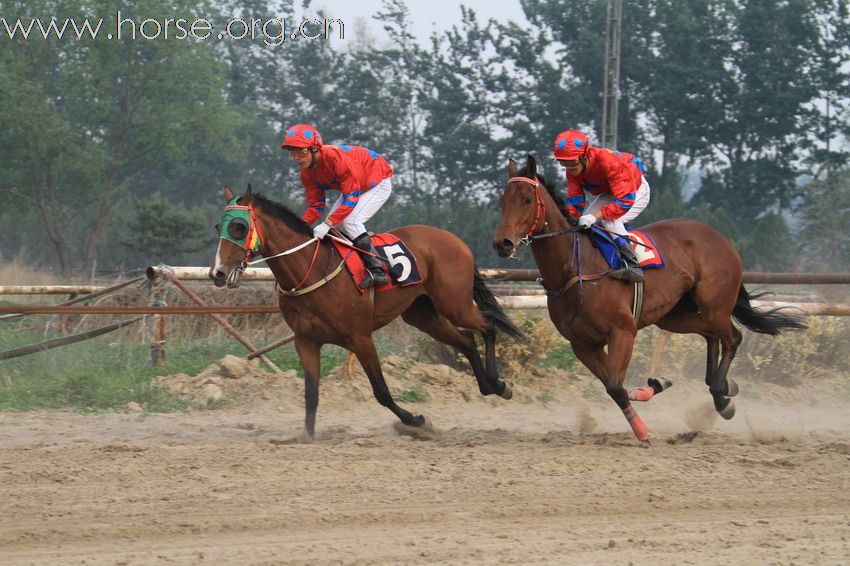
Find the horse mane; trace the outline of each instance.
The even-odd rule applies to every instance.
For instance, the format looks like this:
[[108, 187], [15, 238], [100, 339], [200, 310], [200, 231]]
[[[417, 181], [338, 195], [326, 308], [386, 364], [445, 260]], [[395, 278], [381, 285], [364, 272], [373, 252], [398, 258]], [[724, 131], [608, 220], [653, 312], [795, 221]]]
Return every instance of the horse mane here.
[[295, 232], [308, 236], [312, 236], [313, 232], [309, 225], [305, 222], [296, 214], [287, 207], [282, 204], [273, 201], [265, 197], [259, 193], [252, 193], [252, 200], [257, 207], [265, 213], [280, 220]]
[[[556, 204], [558, 209], [565, 217], [567, 216], [566, 207], [566, 203], [563, 197], [558, 194], [555, 189], [553, 183], [546, 180], [543, 175], [538, 172], [536, 175], [538, 181], [544, 186], [551, 197]], [[524, 165], [518, 172], [517, 175], [523, 177], [528, 177], [528, 166]]]

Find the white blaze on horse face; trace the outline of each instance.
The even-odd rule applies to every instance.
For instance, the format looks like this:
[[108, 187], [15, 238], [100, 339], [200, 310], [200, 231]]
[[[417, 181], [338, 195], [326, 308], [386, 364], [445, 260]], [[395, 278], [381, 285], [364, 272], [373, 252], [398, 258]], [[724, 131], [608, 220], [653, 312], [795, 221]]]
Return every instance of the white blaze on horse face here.
[[215, 261], [213, 269], [213, 273], [217, 273], [220, 271], [224, 271], [223, 266], [221, 260], [221, 248], [223, 239], [221, 237], [219, 240], [215, 258]]

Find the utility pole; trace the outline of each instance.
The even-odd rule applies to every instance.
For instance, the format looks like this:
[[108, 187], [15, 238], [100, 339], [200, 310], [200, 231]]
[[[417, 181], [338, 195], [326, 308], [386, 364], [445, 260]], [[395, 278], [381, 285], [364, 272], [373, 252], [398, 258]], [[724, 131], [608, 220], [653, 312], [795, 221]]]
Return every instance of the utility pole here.
[[616, 148], [617, 140], [618, 107], [619, 91], [620, 57], [622, 10], [622, 0], [608, 0], [607, 7], [605, 57], [604, 57], [603, 103], [602, 124], [600, 135], [601, 147]]

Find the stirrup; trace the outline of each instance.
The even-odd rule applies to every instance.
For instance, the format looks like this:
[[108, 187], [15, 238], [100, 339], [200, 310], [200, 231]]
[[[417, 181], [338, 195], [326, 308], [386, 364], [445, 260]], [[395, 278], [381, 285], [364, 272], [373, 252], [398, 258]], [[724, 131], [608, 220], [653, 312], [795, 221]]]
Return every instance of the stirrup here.
[[359, 288], [364, 289], [371, 288], [369, 287], [384, 285], [388, 283], [387, 279], [382, 270], [379, 276], [368, 269], [366, 271], [368, 277], [360, 283]]
[[644, 276], [641, 268], [626, 265], [628, 266], [610, 271], [609, 274], [613, 278], [635, 283], [644, 281]]

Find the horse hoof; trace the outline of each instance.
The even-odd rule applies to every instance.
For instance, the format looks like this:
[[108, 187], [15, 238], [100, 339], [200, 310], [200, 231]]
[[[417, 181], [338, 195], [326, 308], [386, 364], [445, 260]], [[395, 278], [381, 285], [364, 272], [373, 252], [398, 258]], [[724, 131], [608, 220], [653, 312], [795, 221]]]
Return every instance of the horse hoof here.
[[404, 436], [408, 436], [418, 440], [430, 440], [434, 438], [436, 434], [430, 419], [421, 415], [417, 415], [414, 419], [414, 424], [409, 425], [399, 422], [395, 423], [395, 429], [398, 434]]
[[513, 394], [513, 383], [509, 380], [503, 380], [504, 386], [503, 391], [500, 396], [504, 399], [508, 400], [512, 398]]
[[659, 378], [651, 377], [647, 379], [647, 384], [654, 390], [654, 394], [658, 394], [667, 389], [672, 387], [673, 383], [671, 380], [664, 378]]
[[727, 390], [726, 397], [732, 397], [736, 396], [739, 392], [739, 388], [736, 382], [732, 378], [727, 378]]
[[729, 420], [733, 418], [735, 414], [735, 405], [733, 400], [727, 397], [719, 396], [714, 398], [715, 409], [724, 419]]

